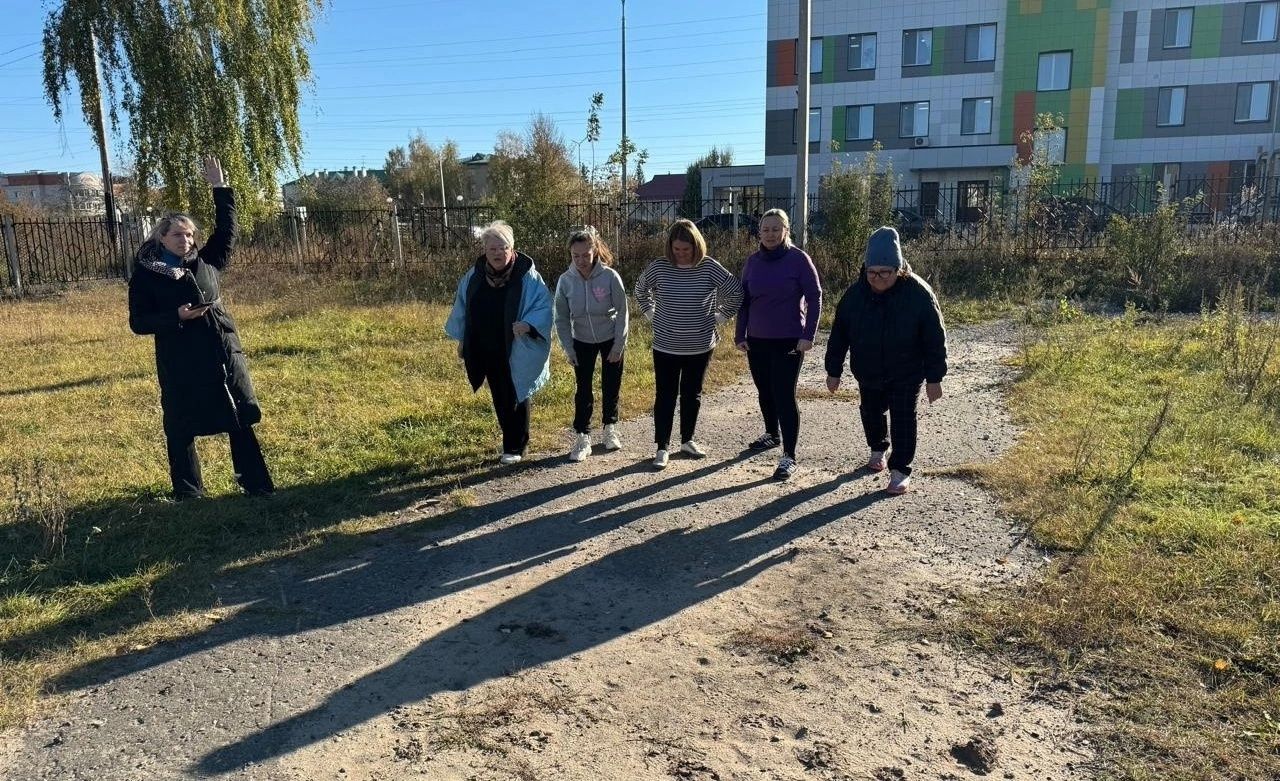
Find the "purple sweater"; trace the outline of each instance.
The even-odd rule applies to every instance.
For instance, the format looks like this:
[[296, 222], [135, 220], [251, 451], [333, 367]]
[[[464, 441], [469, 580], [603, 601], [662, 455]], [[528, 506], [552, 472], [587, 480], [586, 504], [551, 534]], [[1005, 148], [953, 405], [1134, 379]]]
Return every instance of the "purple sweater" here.
[[821, 312], [822, 293], [816, 268], [807, 253], [795, 247], [770, 252], [762, 248], [747, 259], [742, 276], [743, 298], [736, 324], [735, 343], [741, 343], [747, 338], [814, 340]]

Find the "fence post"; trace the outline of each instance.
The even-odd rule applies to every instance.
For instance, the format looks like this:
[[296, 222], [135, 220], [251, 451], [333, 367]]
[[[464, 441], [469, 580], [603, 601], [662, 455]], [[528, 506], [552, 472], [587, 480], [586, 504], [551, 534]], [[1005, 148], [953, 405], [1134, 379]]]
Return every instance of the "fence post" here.
[[16, 237], [13, 217], [6, 215], [3, 219], [2, 231], [5, 250], [8, 262], [11, 282], [17, 296], [23, 297], [23, 287], [18, 259]]
[[[404, 265], [402, 250], [400, 226], [398, 216], [398, 205], [393, 199], [392, 206], [392, 225], [395, 253], [395, 259], [392, 267], [396, 270], [402, 270]], [[447, 227], [447, 216], [445, 218]]]

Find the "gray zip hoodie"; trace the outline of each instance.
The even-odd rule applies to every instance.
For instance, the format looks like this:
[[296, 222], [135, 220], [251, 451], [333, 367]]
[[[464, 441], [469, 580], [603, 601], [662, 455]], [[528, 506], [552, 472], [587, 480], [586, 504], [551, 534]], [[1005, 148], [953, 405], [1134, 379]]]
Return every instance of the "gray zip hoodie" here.
[[620, 275], [613, 269], [597, 261], [588, 278], [584, 279], [573, 265], [558, 278], [554, 300], [554, 322], [558, 338], [566, 354], [573, 355], [573, 340], [595, 344], [615, 339], [614, 351], [625, 350], [629, 327], [628, 300]]

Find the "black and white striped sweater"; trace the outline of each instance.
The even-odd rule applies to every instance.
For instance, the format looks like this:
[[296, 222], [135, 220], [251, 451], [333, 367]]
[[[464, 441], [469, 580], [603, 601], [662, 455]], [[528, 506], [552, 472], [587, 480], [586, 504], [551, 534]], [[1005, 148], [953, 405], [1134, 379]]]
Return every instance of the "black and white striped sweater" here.
[[660, 352], [678, 355], [692, 355], [704, 353], [714, 348], [718, 339], [716, 326], [734, 317], [741, 303], [742, 291], [740, 282], [713, 258], [706, 257], [693, 267], [681, 268], [664, 258], [653, 260], [640, 276], [635, 286], [635, 295], [641, 311], [653, 324], [653, 348]]

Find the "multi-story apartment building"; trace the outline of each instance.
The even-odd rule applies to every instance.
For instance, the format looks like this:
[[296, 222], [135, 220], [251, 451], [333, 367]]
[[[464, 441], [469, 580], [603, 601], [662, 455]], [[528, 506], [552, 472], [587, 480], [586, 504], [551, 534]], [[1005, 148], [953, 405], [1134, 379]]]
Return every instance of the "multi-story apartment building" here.
[[0, 174], [0, 196], [14, 203], [25, 204], [35, 207], [69, 212], [78, 215], [102, 214], [104, 208], [105, 196], [101, 177], [90, 173], [28, 171], [24, 173]]
[[[853, 160], [878, 142], [905, 187], [918, 188], [922, 211], [931, 211], [939, 189], [956, 188], [958, 211], [994, 182], [1005, 180], [1014, 156], [1029, 157], [1032, 145], [1043, 143], [1066, 179], [1148, 179], [1171, 184], [1193, 178], [1215, 178], [1243, 186], [1268, 172], [1280, 176], [1280, 149], [1277, 138], [1277, 82], [1280, 78], [1280, 0], [1247, 3], [1236, 0], [971, 0], [870, 3], [847, 0], [811, 0], [810, 193], [837, 159]], [[767, 199], [794, 198], [798, 4], [793, 0], [769, 0], [765, 187]], [[1040, 114], [1060, 116], [1061, 130], [1049, 135], [1034, 132]]]

